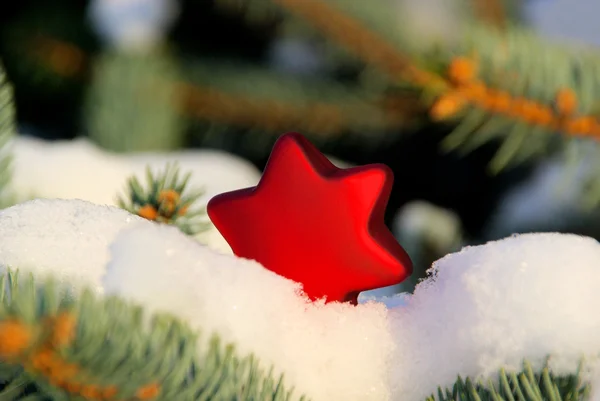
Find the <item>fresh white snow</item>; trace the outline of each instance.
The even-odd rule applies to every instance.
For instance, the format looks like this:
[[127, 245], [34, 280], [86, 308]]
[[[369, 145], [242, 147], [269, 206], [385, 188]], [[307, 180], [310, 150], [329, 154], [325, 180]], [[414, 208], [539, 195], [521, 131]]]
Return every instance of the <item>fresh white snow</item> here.
[[[14, 171], [11, 183], [12, 189], [20, 199], [37, 198], [45, 198], [80, 199], [104, 205], [116, 205], [117, 196], [125, 191], [127, 179], [132, 175], [136, 175], [143, 181], [146, 166], [150, 166], [154, 171], [162, 171], [169, 162], [177, 162], [183, 172], [193, 172], [189, 184], [190, 189], [202, 189], [206, 192], [198, 201], [199, 206], [205, 205], [211, 197], [224, 192], [257, 185], [261, 174], [255, 166], [243, 159], [225, 152], [213, 150], [191, 150], [167, 153], [138, 153], [122, 155], [105, 151], [84, 138], [70, 141], [48, 141], [19, 135], [13, 143]], [[221, 252], [231, 253], [229, 246], [216, 229], [210, 224], [210, 229], [197, 236], [200, 241]]]
[[184, 318], [196, 327], [220, 333], [225, 340], [235, 342], [242, 353], [255, 352], [266, 366], [273, 363], [299, 391], [309, 394], [315, 401], [333, 400], [416, 401], [436, 391], [438, 385], [451, 386], [458, 375], [486, 378], [495, 376], [500, 366], [518, 370], [524, 357], [538, 366], [551, 354], [553, 367], [557, 373], [573, 372], [581, 357], [586, 356], [592, 379], [597, 379], [596, 360], [600, 352], [600, 245], [594, 239], [564, 234], [529, 234], [468, 248], [445, 257], [435, 264], [430, 278], [419, 285], [413, 295], [404, 294], [383, 300], [373, 299], [356, 307], [342, 304], [312, 304], [297, 294], [297, 285], [264, 269], [258, 263], [218, 253], [184, 235], [174, 228], [159, 225], [128, 215], [122, 210], [75, 200], [35, 200], [0, 211], [0, 267], [9, 265], [44, 274], [54, 271], [64, 280], [74, 280], [75, 285], [86, 282], [107, 293], [117, 294], [144, 304], [151, 310], [170, 311]]
[[585, 354], [591, 367], [600, 353], [600, 317], [597, 312], [600, 307], [600, 246], [595, 239], [565, 234], [548, 233], [519, 235], [480, 246], [464, 248], [461, 252], [449, 255], [436, 262], [431, 272], [433, 276], [419, 285], [405, 307], [393, 310], [390, 317], [397, 346], [394, 359], [397, 363], [392, 371], [393, 400], [416, 400], [434, 392], [438, 385], [451, 386], [459, 372], [463, 376], [495, 377], [500, 366], [519, 370], [524, 357], [538, 367], [548, 355], [552, 355], [552, 365], [557, 373], [574, 372], [581, 357]]
[[298, 390], [310, 394], [314, 401], [327, 401], [335, 399], [384, 401], [389, 399], [389, 387], [387, 383], [387, 360], [395, 348], [388, 328], [387, 309], [383, 303], [368, 303], [357, 308], [346, 304], [325, 305], [313, 304], [297, 294], [298, 285], [263, 268], [255, 262], [217, 253], [171, 227], [160, 225], [131, 216], [118, 208], [101, 206], [78, 200], [35, 200], [0, 211], [0, 267], [11, 266], [45, 275], [53, 269], [65, 281], [73, 277], [75, 288], [88, 283], [100, 292], [115, 293], [144, 304], [151, 310], [169, 311], [187, 319], [191, 324], [208, 332], [218, 332], [225, 341], [235, 341], [241, 353], [256, 352], [267, 370], [273, 363]]
[[150, 226], [152, 223], [115, 207], [102, 206], [78, 200], [32, 200], [17, 206], [0, 210], [0, 267], [3, 269], [7, 267], [27, 269], [31, 269], [44, 277], [50, 273], [65, 283], [70, 283], [74, 286], [89, 285], [101, 292], [101, 280], [105, 273], [105, 267], [110, 260], [109, 246], [118, 232], [124, 227], [134, 223]]
[[380, 401], [389, 399], [389, 388], [387, 384], [387, 360], [394, 346], [388, 327], [386, 306], [380, 303], [371, 303], [356, 307], [346, 304], [327, 305], [310, 303], [297, 293], [298, 285], [265, 269], [256, 262], [214, 253], [186, 238], [171, 228], [162, 226], [149, 229], [140, 227], [122, 232], [111, 247], [113, 257], [103, 286], [108, 293], [116, 293], [146, 305], [154, 310], [165, 310], [183, 317], [194, 326], [212, 332], [218, 332], [225, 340], [238, 344], [238, 350], [244, 354], [253, 353], [259, 356], [265, 368], [273, 364], [279, 373], [285, 373], [286, 381], [316, 401], [341, 400], [365, 400]]

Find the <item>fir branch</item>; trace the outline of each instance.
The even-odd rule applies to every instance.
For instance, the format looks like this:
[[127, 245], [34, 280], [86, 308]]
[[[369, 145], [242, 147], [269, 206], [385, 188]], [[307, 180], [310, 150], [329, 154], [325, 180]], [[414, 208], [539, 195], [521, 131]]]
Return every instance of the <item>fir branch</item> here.
[[[296, 79], [285, 78], [279, 74], [239, 64], [235, 68], [206, 61], [186, 66], [186, 73], [193, 82], [175, 81], [175, 68], [166, 61], [155, 57], [137, 58], [107, 54], [98, 61], [96, 78], [90, 90], [90, 98], [86, 107], [88, 131], [91, 137], [106, 148], [119, 151], [178, 147], [180, 136], [177, 132], [175, 118], [171, 111], [172, 105], [163, 101], [177, 99], [177, 115], [218, 124], [276, 132], [297, 130], [330, 138], [348, 132], [371, 133], [397, 128], [406, 124], [415, 114], [415, 108], [389, 108], [389, 98], [372, 98], [359, 88], [350, 88], [323, 81], [308, 82]], [[84, 57], [72, 45], [51, 39], [44, 39], [42, 49], [35, 55], [58, 73], [73, 77], [84, 70], [64, 68], [51, 60], [53, 54], [72, 53]], [[142, 113], [149, 118], [140, 117], [139, 108], [140, 98], [147, 107], [149, 99], [154, 99], [152, 111]], [[148, 97], [141, 89], [150, 85], [158, 91]], [[121, 108], [114, 108], [114, 99], [127, 103]], [[122, 119], [116, 118], [116, 109], [121, 110]], [[159, 135], [147, 135], [158, 129]], [[161, 124], [155, 122], [162, 115]], [[164, 125], [169, 128], [157, 129]]]
[[31, 275], [22, 276], [10, 270], [0, 276], [0, 397], [5, 401], [86, 399], [93, 400], [133, 401], [211, 400], [222, 401], [236, 399], [242, 401], [270, 399], [279, 401], [306, 398], [293, 396], [283, 383], [283, 377], [276, 378], [260, 369], [254, 356], [239, 357], [233, 345], [224, 345], [217, 335], [199, 342], [200, 334], [179, 319], [167, 314], [150, 315], [141, 307], [127, 302], [117, 297], [97, 297], [91, 290], [77, 291], [70, 290], [51, 279], [38, 281]]
[[547, 364], [540, 372], [534, 373], [530, 363], [525, 360], [522, 372], [506, 372], [503, 368], [499, 372], [497, 382], [490, 380], [486, 383], [476, 382], [469, 378], [464, 380], [459, 376], [452, 389], [446, 389], [438, 388], [437, 396], [432, 394], [426, 401], [452, 401], [456, 400], [471, 401], [497, 401], [504, 400], [537, 401], [583, 401], [589, 399], [591, 388], [590, 383], [584, 383], [581, 377], [581, 365], [575, 373], [565, 376], [555, 376]]
[[193, 236], [209, 228], [208, 222], [201, 218], [206, 215], [204, 208], [194, 208], [195, 204], [203, 193], [202, 191], [188, 192], [187, 188], [191, 173], [187, 173], [182, 177], [176, 164], [168, 164], [162, 173], [154, 174], [149, 166], [146, 171], [147, 188], [143, 187], [138, 178], [134, 176], [129, 179], [127, 185], [127, 195], [119, 197], [117, 201], [118, 205], [131, 213], [152, 221], [177, 226], [182, 232]]
[[360, 22], [347, 15], [339, 9], [320, 0], [271, 0], [312, 25], [330, 39], [335, 41], [352, 52], [365, 62], [378, 68], [389, 76], [394, 81], [410, 81], [417, 85], [430, 88], [445, 87], [445, 82], [438, 76], [418, 67], [411, 58], [403, 55], [398, 48], [383, 37], [375, 33]]
[[14, 196], [9, 193], [9, 186], [12, 174], [12, 154], [9, 149], [10, 142], [16, 134], [16, 114], [13, 99], [13, 91], [11, 86], [8, 82], [2, 65], [0, 65], [0, 208], [8, 206], [12, 203], [11, 201]]
[[390, 109], [383, 106], [383, 100], [357, 87], [345, 86], [322, 80], [293, 78], [245, 65], [238, 64], [234, 66], [205, 61], [187, 67], [187, 75], [193, 83], [181, 83], [179, 87], [187, 108], [186, 112], [211, 122], [276, 132], [295, 130], [328, 138], [348, 132], [369, 133], [380, 132], [402, 126], [412, 119], [414, 109]]
[[434, 120], [453, 121], [459, 125], [445, 140], [444, 146], [447, 150], [460, 149], [464, 152], [470, 151], [493, 139], [503, 139], [503, 144], [490, 166], [494, 172], [498, 172], [510, 164], [523, 161], [547, 151], [557, 138], [552, 134], [560, 133], [567, 136], [600, 139], [600, 114], [598, 110], [598, 94], [600, 90], [600, 82], [597, 78], [596, 70], [600, 64], [600, 57], [594, 53], [575, 52], [541, 40], [527, 31], [514, 27], [504, 34], [475, 24], [466, 39], [458, 48], [443, 52], [440, 72], [450, 84], [447, 90], [435, 96], [431, 102], [431, 115]]
[[289, 130], [293, 127], [298, 130], [313, 132], [328, 136], [340, 134], [346, 126], [340, 109], [332, 105], [314, 103], [301, 108], [286, 104], [275, 100], [246, 98], [223, 92], [210, 88], [201, 88], [185, 85], [183, 91], [187, 92], [187, 112], [197, 117], [216, 123], [246, 127], [260, 128], [274, 132]]

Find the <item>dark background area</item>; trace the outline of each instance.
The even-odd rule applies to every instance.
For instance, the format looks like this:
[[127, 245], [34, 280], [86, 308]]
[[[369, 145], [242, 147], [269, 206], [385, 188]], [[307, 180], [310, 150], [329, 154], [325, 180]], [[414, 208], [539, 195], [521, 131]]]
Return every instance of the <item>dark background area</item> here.
[[[479, 238], [487, 220], [505, 191], [528, 176], [532, 166], [522, 165], [492, 176], [486, 168], [498, 146], [494, 142], [466, 156], [442, 153], [438, 142], [453, 128], [444, 126], [426, 126], [413, 134], [395, 133], [394, 139], [366, 151], [360, 144], [339, 140], [329, 142], [321, 147], [327, 153], [351, 163], [364, 164], [375, 162], [385, 163], [393, 169], [395, 176], [395, 185], [388, 209], [388, 222], [397, 209], [410, 200], [422, 199], [457, 212], [462, 220], [467, 236], [474, 239]], [[70, 139], [85, 134], [81, 121], [81, 109], [88, 83], [87, 79], [73, 79], [57, 77], [28, 61], [27, 53], [35, 50], [35, 42], [29, 40], [37, 35], [50, 36], [71, 43], [90, 54], [101, 51], [102, 45], [88, 22], [87, 2], [78, 0], [23, 0], [4, 4], [0, 20], [0, 57], [14, 86], [19, 125], [31, 134], [48, 139]], [[250, 27], [242, 18], [219, 12], [211, 1], [181, 0], [181, 15], [169, 33], [169, 40], [180, 57], [215, 57], [241, 59], [259, 64], [266, 63], [267, 50], [276, 28], [276, 23]], [[263, 168], [268, 156], [268, 148], [260, 154], [246, 152], [232, 145], [220, 147], [250, 160], [259, 168]], [[348, 69], [334, 72], [335, 78], [341, 81], [353, 79], [354, 70]], [[208, 146], [195, 140], [195, 136], [190, 132], [187, 147]], [[227, 135], [245, 135], [242, 130]], [[234, 139], [220, 143], [237, 143]]]

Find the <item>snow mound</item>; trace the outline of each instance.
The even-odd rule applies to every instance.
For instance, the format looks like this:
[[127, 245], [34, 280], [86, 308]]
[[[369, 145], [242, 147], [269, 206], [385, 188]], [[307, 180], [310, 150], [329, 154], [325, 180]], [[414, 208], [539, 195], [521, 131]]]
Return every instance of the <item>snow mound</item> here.
[[19, 136], [15, 138], [13, 152], [13, 177], [11, 181], [11, 186], [20, 197], [58, 198], [67, 199], [81, 199], [100, 204], [115, 205], [116, 196], [125, 188], [126, 180], [130, 173], [127, 162], [116, 155], [107, 154], [87, 140], [61, 141], [52, 142], [39, 139]]
[[556, 374], [574, 373], [581, 358], [585, 357], [591, 380], [599, 384], [600, 326], [600, 244], [593, 239], [566, 234], [527, 234], [461, 250], [436, 262], [429, 278], [418, 285], [415, 293], [380, 299], [365, 297], [360, 305], [312, 303], [298, 294], [298, 285], [267, 270], [255, 262], [215, 252], [173, 228], [141, 219], [116, 208], [75, 200], [36, 200], [0, 211], [0, 268], [19, 267], [41, 275], [52, 273], [71, 285], [90, 284], [102, 293], [116, 294], [144, 305], [151, 311], [171, 311], [205, 333], [217, 333], [227, 342], [235, 343], [241, 355], [255, 352], [265, 369], [274, 364], [277, 373], [285, 373], [286, 383], [316, 401], [418, 401], [435, 392], [438, 386], [452, 386], [458, 374], [480, 379], [495, 378], [500, 367], [518, 371], [526, 358], [538, 369], [551, 354], [551, 365]]
[[10, 266], [32, 272], [40, 278], [51, 273], [72, 286], [91, 285], [100, 293], [113, 293], [146, 305], [149, 310], [172, 312], [206, 333], [218, 333], [227, 342], [235, 342], [241, 355], [255, 352], [266, 370], [274, 365], [277, 373], [285, 373], [286, 383], [315, 401], [345, 400], [389, 401], [389, 387], [387, 383], [388, 362], [394, 347], [388, 326], [387, 309], [384, 304], [372, 302], [356, 307], [344, 304], [314, 304], [298, 294], [298, 285], [267, 270], [255, 262], [217, 253], [180, 232], [176, 228], [157, 224], [137, 217], [115, 207], [97, 205], [79, 200], [34, 200], [0, 211], [0, 267]]
[[110, 257], [108, 246], [121, 229], [133, 223], [144, 225], [153, 224], [116, 207], [102, 206], [79, 200], [33, 200], [0, 211], [0, 270], [10, 267], [33, 272], [41, 276], [51, 274], [62, 281], [75, 286], [85, 285], [90, 286], [101, 292], [100, 284]]
[[585, 237], [552, 233], [521, 235], [475, 247], [468, 247], [457, 253], [448, 255], [434, 264], [430, 278], [420, 284], [405, 306], [390, 311], [390, 320], [398, 347], [393, 358], [397, 363], [392, 370], [393, 400], [419, 400], [435, 392], [438, 385], [451, 386], [458, 375], [496, 379], [498, 368], [521, 369], [524, 357], [538, 369], [548, 355], [552, 355], [551, 365], [558, 374], [574, 373], [583, 355], [591, 367], [600, 354], [600, 266], [600, 247], [597, 241]]
[[215, 253], [184, 236], [172, 227], [155, 226], [151, 227], [135, 227], [121, 232], [111, 247], [113, 257], [104, 284], [107, 293], [115, 293], [145, 305], [153, 310], [170, 312], [184, 318], [194, 326], [210, 333], [217, 332], [225, 341], [236, 343], [241, 354], [256, 353], [267, 370], [273, 364], [277, 373], [285, 373], [286, 382], [315, 401], [346, 400], [389, 401], [389, 388], [387, 382], [388, 360], [394, 348], [388, 327], [387, 310], [384, 304], [372, 302], [355, 307], [347, 304], [314, 304], [297, 294], [298, 285], [267, 270], [256, 262]]
[[67, 141], [48, 141], [19, 135], [14, 142], [14, 170], [13, 184], [18, 193], [24, 196], [33, 195], [39, 197], [54, 198], [82, 199], [99, 204], [115, 205], [116, 197], [125, 189], [126, 181], [131, 175], [137, 175], [144, 181], [145, 168], [149, 166], [155, 170], [163, 170], [168, 162], [177, 162], [184, 172], [191, 171], [192, 175], [189, 182], [190, 187], [201, 188], [206, 191], [200, 201], [206, 203], [212, 196], [224, 192], [256, 185], [261, 175], [258, 169], [243, 159], [225, 152], [210, 150], [199, 150], [163, 153], [151, 152], [124, 154], [118, 154], [105, 151], [84, 138]]

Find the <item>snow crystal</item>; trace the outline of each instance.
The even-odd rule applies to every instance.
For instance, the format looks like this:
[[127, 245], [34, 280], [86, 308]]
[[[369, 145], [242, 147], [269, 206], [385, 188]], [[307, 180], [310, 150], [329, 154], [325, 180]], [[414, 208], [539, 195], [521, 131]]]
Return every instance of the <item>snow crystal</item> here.
[[100, 206], [79, 200], [33, 200], [0, 211], [0, 270], [10, 267], [33, 272], [42, 276], [50, 273], [62, 281], [75, 285], [89, 285], [101, 292], [100, 283], [110, 256], [108, 247], [118, 231], [134, 222], [144, 225], [153, 224], [116, 207]]
[[264, 368], [274, 365], [278, 372], [284, 372], [287, 383], [316, 401], [345, 400], [365, 400], [382, 401], [389, 400], [389, 388], [387, 383], [388, 359], [394, 349], [388, 326], [387, 310], [384, 304], [372, 302], [355, 307], [347, 304], [314, 304], [297, 294], [298, 285], [265, 269], [256, 262], [218, 254], [187, 238], [171, 227], [149, 227], [134, 227], [122, 232], [111, 247], [113, 255], [104, 284], [107, 293], [116, 293], [148, 306], [154, 310], [167, 311], [185, 318], [193, 325], [209, 333], [216, 332], [226, 341], [236, 343], [239, 351], [244, 355], [252, 352], [258, 355]]
[[520, 369], [525, 357], [538, 369], [548, 355], [552, 355], [552, 366], [556, 373], [574, 373], [578, 363], [583, 355], [591, 365], [600, 353], [600, 277], [600, 247], [597, 241], [589, 238], [562, 234], [527, 234], [468, 248], [445, 257], [434, 264], [431, 277], [420, 284], [405, 306], [396, 308], [389, 313], [397, 348], [394, 358], [395, 364], [390, 377], [394, 400], [419, 400], [435, 392], [438, 385], [451, 386], [458, 375], [495, 378], [499, 368]]

